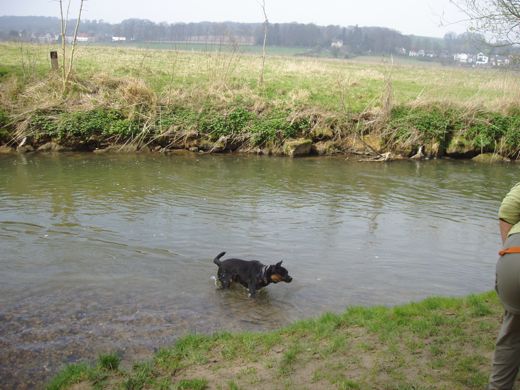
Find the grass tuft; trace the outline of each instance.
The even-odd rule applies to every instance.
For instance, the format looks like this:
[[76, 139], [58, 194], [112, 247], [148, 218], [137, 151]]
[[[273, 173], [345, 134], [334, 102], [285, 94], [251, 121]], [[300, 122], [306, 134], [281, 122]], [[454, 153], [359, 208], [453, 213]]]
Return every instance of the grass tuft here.
[[120, 366], [121, 359], [119, 355], [115, 353], [110, 353], [112, 354], [108, 354], [100, 355], [98, 358], [98, 364], [101, 369], [108, 370], [113, 370], [115, 371], [119, 369], [119, 364]]
[[47, 390], [56, 390], [67, 389], [71, 387], [72, 385], [83, 382], [88, 380], [94, 376], [94, 369], [84, 363], [69, 365], [53, 378], [51, 382], [47, 386]]

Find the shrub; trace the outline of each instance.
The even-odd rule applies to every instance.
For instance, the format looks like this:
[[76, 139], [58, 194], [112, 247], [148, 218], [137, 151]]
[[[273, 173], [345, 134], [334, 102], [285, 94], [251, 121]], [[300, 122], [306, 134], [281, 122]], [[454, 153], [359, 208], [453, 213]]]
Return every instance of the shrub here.
[[126, 138], [136, 134], [139, 129], [139, 125], [134, 121], [125, 118], [121, 112], [115, 110], [98, 108], [93, 110], [82, 112], [75, 112], [63, 114], [58, 121], [58, 135], [61, 137], [88, 137], [94, 135], [103, 135], [107, 136], [118, 135]]
[[496, 151], [497, 146], [502, 139], [506, 146], [508, 154], [513, 155], [520, 150], [520, 111], [512, 111], [507, 114], [495, 113], [483, 111], [473, 111], [465, 114], [461, 109], [433, 107], [415, 108], [404, 106], [398, 106], [393, 109], [387, 128], [389, 140], [396, 142], [404, 142], [416, 136], [416, 143], [435, 141], [445, 145], [455, 135], [461, 132], [471, 147], [478, 151], [491, 152]]
[[455, 119], [457, 115], [453, 110], [449, 109], [443, 110], [437, 107], [417, 108], [399, 106], [392, 109], [388, 128], [392, 130], [391, 137], [395, 140], [404, 141], [414, 135], [418, 135], [423, 142], [435, 141], [444, 142], [447, 134], [451, 132], [453, 128], [457, 126]]
[[58, 118], [60, 113], [56, 112], [42, 111], [38, 111], [30, 117], [29, 125], [30, 129], [34, 131], [36, 138], [47, 135], [51, 136], [57, 136], [59, 132], [58, 129]]
[[504, 136], [504, 140], [506, 145], [511, 149], [511, 154], [517, 154], [520, 150], [520, 119], [517, 118], [507, 130]]
[[9, 134], [8, 125], [9, 119], [7, 114], [4, 110], [0, 109], [0, 141], [2, 141], [8, 138]]
[[266, 118], [258, 118], [253, 124], [250, 131], [252, 143], [259, 146], [264, 144], [269, 141], [273, 141], [279, 138], [283, 139], [296, 137], [310, 128], [310, 122], [308, 118], [298, 118], [292, 121], [288, 121], [288, 113], [284, 111], [275, 111]]
[[223, 136], [241, 133], [248, 125], [253, 115], [249, 111], [242, 107], [239, 107], [226, 114], [221, 114], [211, 110], [202, 113], [199, 120], [199, 128], [202, 132], [210, 134], [212, 139], [215, 140]]
[[261, 146], [267, 142], [275, 139], [278, 131], [279, 125], [279, 121], [275, 120], [262, 120], [254, 123], [251, 130], [251, 141], [254, 145]]
[[174, 126], [183, 129], [190, 129], [196, 127], [199, 115], [197, 112], [192, 109], [184, 107], [172, 107], [163, 111], [164, 108], [161, 109], [157, 118], [155, 125], [158, 131], [164, 131]]
[[510, 126], [510, 119], [507, 117], [497, 113], [479, 113], [470, 121], [466, 134], [466, 138], [470, 139], [475, 147], [484, 151], [491, 151], [495, 150], [498, 140], [506, 134], [507, 130]]

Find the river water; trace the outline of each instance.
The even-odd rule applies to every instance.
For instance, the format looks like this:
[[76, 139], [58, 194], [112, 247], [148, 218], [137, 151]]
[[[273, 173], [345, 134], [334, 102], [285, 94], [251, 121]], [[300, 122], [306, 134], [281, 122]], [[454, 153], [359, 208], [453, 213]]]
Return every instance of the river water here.
[[[228, 155], [119, 155], [63, 154], [0, 156], [0, 381], [4, 386], [24, 388], [40, 387], [64, 364], [95, 359], [100, 353], [119, 352], [125, 361], [146, 356], [189, 332], [211, 333], [215, 331], [268, 330], [330, 311], [340, 312], [353, 305], [393, 305], [419, 300], [430, 295], [458, 296], [492, 290], [499, 240], [496, 215], [502, 197], [520, 178], [520, 165], [511, 164], [482, 165], [466, 161], [362, 163], [342, 158], [314, 158], [298, 159]], [[229, 256], [260, 260], [269, 265], [282, 259], [294, 282], [267, 286], [254, 301], [240, 288], [224, 291], [216, 290], [212, 276], [217, 273], [212, 258], [223, 250]]]

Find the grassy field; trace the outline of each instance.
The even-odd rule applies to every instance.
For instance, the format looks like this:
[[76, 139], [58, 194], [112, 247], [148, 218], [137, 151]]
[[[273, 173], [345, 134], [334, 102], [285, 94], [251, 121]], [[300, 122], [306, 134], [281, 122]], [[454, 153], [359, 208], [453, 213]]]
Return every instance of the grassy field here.
[[[498, 152], [516, 159], [520, 150], [519, 124], [520, 78], [516, 72], [486, 69], [465, 69], [412, 62], [401, 59], [383, 58], [340, 60], [269, 55], [266, 62], [264, 83], [260, 86], [261, 59], [258, 54], [249, 54], [239, 51], [209, 51], [205, 52], [106, 46], [79, 46], [75, 58], [74, 78], [68, 93], [64, 96], [58, 75], [50, 75], [49, 51], [55, 46], [1, 43], [2, 64], [0, 70], [1, 91], [0, 100], [0, 120], [3, 116], [3, 141], [31, 134], [37, 136], [63, 137], [71, 134], [59, 123], [69, 120], [70, 113], [117, 110], [127, 121], [123, 138], [138, 137], [150, 140], [179, 131], [196, 131], [214, 142], [222, 135], [247, 142], [250, 147], [269, 147], [291, 138], [307, 137], [315, 141], [334, 140], [340, 150], [349, 148], [337, 142], [351, 135], [377, 134], [380, 142], [372, 148], [383, 150], [391, 148], [408, 155], [422, 145], [428, 146], [434, 156], [443, 155], [452, 139], [475, 151]], [[97, 128], [79, 135], [85, 137], [107, 133]], [[42, 127], [42, 115], [52, 119]], [[413, 113], [403, 119], [402, 112]]]
[[[259, 55], [252, 55], [241, 52], [198, 51], [184, 50], [144, 49], [131, 47], [97, 46], [79, 46], [76, 56], [76, 71], [79, 77], [91, 77], [96, 75], [125, 76], [139, 78], [156, 93], [161, 94], [186, 89], [201, 88], [205, 91], [213, 87], [227, 87], [228, 92], [243, 95], [247, 91], [256, 99], [276, 99], [288, 104], [308, 105], [333, 111], [343, 109], [344, 102], [356, 112], [375, 105], [385, 86], [385, 78], [392, 79], [395, 104], [409, 103], [440, 102], [474, 107], [479, 105], [493, 111], [498, 111], [518, 101], [520, 96], [520, 78], [517, 73], [498, 70], [445, 67], [439, 64], [411, 62], [396, 58], [393, 64], [390, 58], [367, 57], [351, 60], [316, 59], [299, 57], [269, 56], [266, 65], [265, 88], [257, 88], [261, 62]], [[48, 45], [7, 44], [3, 42], [0, 46], [3, 67], [24, 72], [27, 77], [37, 74], [43, 76], [50, 68], [49, 51], [60, 47]]]
[[[117, 48], [131, 48], [166, 50], [205, 53], [226, 53], [237, 52], [241, 54], [248, 54], [261, 55], [262, 51], [262, 46], [256, 45], [243, 45], [226, 43], [210, 42], [206, 43], [186, 42], [113, 42], [109, 43], [105, 43], [81, 44], [84, 46], [92, 46], [96, 47], [103, 46]], [[308, 49], [299, 47], [276, 47], [267, 47], [267, 54], [271, 56], [287, 56], [300, 55], [309, 51]]]
[[129, 369], [120, 368], [120, 358], [115, 354], [101, 356], [94, 365], [83, 364], [68, 366], [47, 386], [51, 390], [72, 388], [77, 389], [97, 388], [102, 389], [280, 389], [410, 389], [482, 389], [486, 386], [491, 367], [491, 359], [502, 311], [495, 292], [461, 298], [430, 298], [423, 301], [392, 308], [380, 307], [367, 308], [353, 307], [341, 314], [326, 314], [317, 319], [298, 322], [275, 332], [203, 335], [192, 335], [181, 339], [174, 346], [160, 351], [150, 360], [136, 363]]

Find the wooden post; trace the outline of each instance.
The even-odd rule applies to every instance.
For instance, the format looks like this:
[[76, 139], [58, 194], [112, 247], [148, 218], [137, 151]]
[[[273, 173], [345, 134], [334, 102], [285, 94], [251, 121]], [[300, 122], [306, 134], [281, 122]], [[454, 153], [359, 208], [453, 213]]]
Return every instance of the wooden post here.
[[57, 51], [52, 51], [50, 52], [51, 64], [52, 70], [56, 70], [56, 72], [59, 68], [58, 58], [58, 54]]

